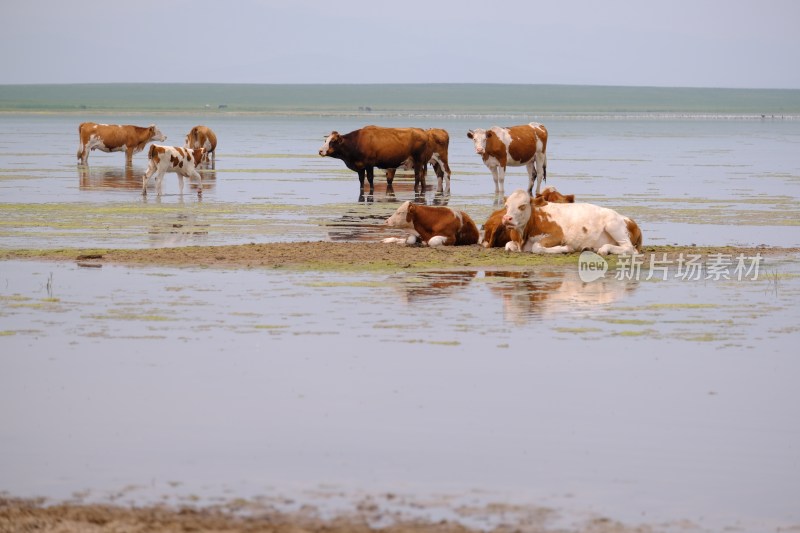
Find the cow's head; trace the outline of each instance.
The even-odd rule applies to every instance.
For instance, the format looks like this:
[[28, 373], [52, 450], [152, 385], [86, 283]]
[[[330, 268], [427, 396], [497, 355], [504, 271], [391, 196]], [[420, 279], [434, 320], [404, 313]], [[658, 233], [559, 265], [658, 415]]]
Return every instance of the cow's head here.
[[342, 136], [336, 131], [332, 131], [326, 138], [324, 143], [319, 151], [319, 156], [332, 156], [337, 153], [338, 146], [342, 143]]
[[164, 142], [168, 137], [162, 133], [154, 123], [149, 126], [150, 133], [150, 137], [151, 141]]
[[547, 187], [539, 194], [535, 197], [538, 199], [540, 198], [547, 202], [556, 203], [574, 203], [575, 199], [575, 196], [571, 194], [569, 195], [564, 195], [560, 193], [553, 187]]
[[508, 228], [515, 229], [521, 233], [527, 224], [532, 214], [532, 206], [531, 197], [525, 190], [519, 189], [507, 197], [505, 203], [506, 212], [502, 219], [503, 224]]
[[413, 227], [412, 218], [412, 214], [414, 209], [414, 205], [410, 201], [406, 201], [386, 220], [386, 224], [391, 227], [400, 228], [409, 228]]
[[480, 128], [468, 131], [467, 136], [469, 138], [473, 141], [476, 153], [480, 155], [484, 155], [486, 148], [487, 139], [494, 134], [491, 130], [487, 130]]

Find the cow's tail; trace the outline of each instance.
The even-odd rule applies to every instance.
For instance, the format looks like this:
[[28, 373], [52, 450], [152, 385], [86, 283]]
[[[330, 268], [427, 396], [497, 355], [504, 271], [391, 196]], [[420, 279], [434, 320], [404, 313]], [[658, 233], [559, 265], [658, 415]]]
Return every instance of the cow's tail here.
[[630, 240], [637, 252], [641, 252], [642, 248], [642, 233], [640, 229], [636, 223], [632, 219], [625, 217], [625, 221], [629, 235]]
[[156, 151], [156, 146], [155, 144], [151, 144], [148, 153], [148, 157], [149, 159], [153, 159], [155, 155]]

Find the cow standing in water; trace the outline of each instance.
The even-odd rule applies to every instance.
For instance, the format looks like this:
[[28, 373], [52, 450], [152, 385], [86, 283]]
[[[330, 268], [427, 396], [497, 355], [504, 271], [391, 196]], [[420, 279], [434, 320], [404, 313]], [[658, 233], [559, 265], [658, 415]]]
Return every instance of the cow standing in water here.
[[[429, 162], [433, 168], [437, 178], [437, 193], [446, 194], [450, 194], [450, 180], [451, 172], [448, 161], [449, 143], [449, 135], [446, 130], [437, 128], [431, 128], [425, 131], [428, 136], [428, 149], [430, 153]], [[395, 173], [396, 169], [387, 169], [386, 173], [387, 181], [387, 185], [391, 186]], [[406, 170], [412, 168], [412, 162], [409, 158], [402, 167]]]
[[91, 122], [86, 122], [79, 125], [79, 147], [77, 153], [79, 164], [88, 164], [89, 152], [96, 149], [106, 152], [113, 152], [124, 151], [126, 155], [126, 165], [131, 167], [133, 154], [142, 151], [148, 142], [154, 141], [163, 142], [167, 138], [154, 123], [148, 127], [142, 127], [131, 125], [117, 125], [99, 124]]
[[217, 145], [217, 138], [214, 132], [209, 128], [203, 125], [199, 125], [192, 128], [185, 138], [185, 147], [191, 149], [203, 148], [207, 155], [206, 164], [210, 158], [211, 169], [215, 168], [215, 152]]
[[369, 193], [374, 194], [374, 168], [393, 169], [404, 166], [408, 160], [414, 170], [415, 180], [414, 191], [424, 195], [426, 166], [431, 156], [428, 147], [428, 135], [424, 130], [416, 128], [386, 128], [375, 126], [367, 126], [343, 135], [333, 131], [326, 139], [318, 154], [342, 160], [349, 169], [357, 172], [363, 190], [365, 176], [369, 183]]
[[540, 192], [541, 181], [546, 180], [546, 173], [547, 161], [546, 152], [548, 133], [543, 124], [532, 122], [528, 124], [503, 128], [496, 126], [487, 130], [481, 129], [469, 130], [467, 137], [473, 140], [476, 152], [483, 160], [492, 173], [495, 184], [495, 192], [503, 195], [506, 166], [526, 166], [529, 178], [528, 193], [532, 195], [534, 182], [536, 180], [536, 195]]
[[198, 196], [202, 196], [202, 175], [196, 170], [206, 159], [207, 155], [204, 148], [192, 149], [181, 147], [162, 146], [153, 144], [148, 151], [149, 163], [142, 180], [142, 195], [147, 195], [146, 186], [149, 178], [154, 175], [157, 195], [161, 197], [163, 177], [165, 173], [170, 172], [176, 173], [178, 177], [180, 193], [183, 194], [184, 177], [195, 178], [199, 181], [198, 190]]

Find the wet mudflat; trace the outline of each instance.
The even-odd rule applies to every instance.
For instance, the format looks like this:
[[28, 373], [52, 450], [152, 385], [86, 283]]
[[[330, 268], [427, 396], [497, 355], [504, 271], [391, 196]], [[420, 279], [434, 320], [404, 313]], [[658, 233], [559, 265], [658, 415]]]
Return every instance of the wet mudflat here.
[[[220, 506], [232, 512], [304, 512], [327, 517], [356, 510], [356, 517], [378, 525], [397, 519], [452, 520], [478, 529], [505, 523], [584, 529], [598, 517], [659, 530], [767, 530], [800, 524], [796, 506], [800, 437], [796, 358], [800, 181], [796, 153], [800, 134], [796, 121], [545, 120], [550, 130], [548, 184], [635, 217], [649, 246], [680, 245], [667, 270], [615, 279], [613, 264], [605, 279], [582, 281], [576, 257], [543, 262], [487, 264], [484, 250], [466, 251], [460, 265], [441, 258], [402, 261], [381, 259], [383, 245], [366, 245], [390, 234], [381, 224], [400, 202], [414, 197], [407, 177], [388, 192], [378, 176], [375, 195], [359, 196], [356, 178], [338, 162], [315, 155], [324, 134], [363, 126], [363, 118], [231, 117], [205, 121], [221, 136], [217, 168], [205, 176], [202, 199], [190, 188], [182, 197], [168, 175], [163, 198], [140, 195], [143, 154], [125, 171], [119, 154], [92, 153], [89, 167], [75, 166], [75, 116], [0, 116], [0, 246], [5, 250], [68, 249], [69, 261], [7, 259], [0, 263], [0, 443], [0, 490], [16, 496], [91, 504]], [[423, 201], [466, 209], [480, 224], [497, 202], [488, 172], [459, 132], [484, 124], [474, 119], [424, 117], [413, 124], [451, 131], [452, 196], [443, 199], [428, 191]], [[678, 254], [691, 254], [691, 243], [750, 258], [767, 244], [758, 274], [737, 279], [734, 262], [726, 265], [729, 277], [679, 276]], [[258, 246], [291, 242], [280, 265], [235, 260], [227, 245]], [[195, 121], [168, 115], [126, 117], [125, 123], [157, 123], [177, 145]], [[324, 241], [317, 264], [291, 265], [305, 241]], [[112, 250], [146, 249], [154, 255], [142, 260], [120, 259]], [[516, 168], [507, 176], [506, 191], [525, 185], [524, 173]], [[347, 254], [333, 244], [355, 247], [346, 269], [331, 268]], [[96, 249], [104, 259], [77, 259], [76, 249]], [[386, 118], [384, 125], [408, 125], [409, 118]], [[176, 260], [172, 247], [186, 248], [186, 258]]]

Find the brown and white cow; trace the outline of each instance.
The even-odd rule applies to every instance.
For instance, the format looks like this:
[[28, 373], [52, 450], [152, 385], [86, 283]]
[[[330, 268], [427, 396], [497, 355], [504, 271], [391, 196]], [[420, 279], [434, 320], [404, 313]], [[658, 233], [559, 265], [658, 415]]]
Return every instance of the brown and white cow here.
[[375, 126], [367, 126], [343, 135], [333, 131], [326, 139], [318, 154], [342, 160], [348, 168], [357, 172], [363, 190], [365, 175], [368, 180], [371, 195], [374, 191], [374, 168], [395, 169], [404, 165], [409, 158], [415, 175], [415, 192], [424, 193], [425, 181], [425, 168], [430, 158], [428, 144], [428, 135], [424, 130], [417, 128], [387, 128]]
[[194, 126], [187, 135], [185, 141], [185, 147], [191, 149], [203, 148], [210, 159], [211, 167], [214, 168], [215, 164], [215, 152], [217, 144], [217, 138], [214, 132], [209, 128], [202, 125]]
[[[495, 247], [504, 247], [509, 241], [513, 240], [512, 234], [515, 230], [507, 228], [503, 223], [503, 217], [506, 212], [506, 207], [493, 211], [483, 226], [483, 236], [481, 240], [481, 245], [488, 248]], [[547, 202], [558, 203], [574, 203], [575, 199], [574, 195], [564, 195], [560, 193], [553, 187], [546, 187], [536, 198], [540, 198]]]
[[503, 217], [503, 222], [511, 231], [513, 239], [506, 244], [506, 251], [529, 251], [535, 253], [568, 253], [577, 251], [592, 250], [601, 255], [614, 254], [632, 254], [641, 249], [642, 235], [638, 226], [633, 220], [610, 209], [587, 203], [549, 203], [540, 198], [534, 199], [525, 191], [521, 189], [511, 194], [505, 201], [506, 213]]
[[131, 166], [133, 154], [142, 151], [148, 142], [154, 141], [163, 142], [167, 138], [158, 128], [155, 124], [145, 127], [130, 125], [119, 125], [99, 124], [91, 122], [84, 122], [79, 125], [79, 147], [77, 153], [79, 164], [88, 164], [89, 152], [96, 149], [106, 152], [113, 152], [124, 151], [126, 155], [126, 165]]
[[177, 174], [179, 182], [180, 193], [183, 194], [183, 177], [196, 178], [199, 182], [198, 195], [202, 195], [202, 176], [197, 170], [207, 157], [204, 148], [190, 149], [183, 147], [173, 147], [152, 144], [148, 152], [149, 161], [148, 166], [142, 180], [142, 194], [146, 196], [146, 186], [149, 178], [155, 174], [155, 180], [157, 195], [161, 197], [163, 176], [167, 172], [173, 172]]
[[473, 221], [465, 212], [446, 207], [434, 207], [415, 204], [410, 201], [406, 201], [387, 219], [386, 224], [391, 227], [402, 229], [411, 234], [408, 238], [385, 238], [383, 243], [397, 243], [414, 244], [418, 238], [424, 243], [432, 247], [447, 245], [469, 245], [478, 243], [479, 233], [477, 227]]
[[473, 140], [476, 152], [481, 156], [485, 164], [492, 173], [495, 184], [496, 193], [502, 194], [504, 190], [504, 180], [507, 166], [526, 166], [529, 179], [528, 193], [533, 195], [533, 185], [536, 180], [536, 193], [540, 193], [540, 186], [543, 178], [546, 182], [546, 172], [547, 162], [546, 151], [548, 134], [544, 125], [532, 122], [526, 125], [514, 126], [505, 128], [496, 126], [487, 130], [481, 129], [469, 130], [467, 137]]
[[[425, 131], [428, 136], [428, 150], [431, 152], [428, 161], [432, 166], [437, 177], [437, 193], [449, 194], [450, 190], [450, 180], [451, 172], [448, 161], [449, 143], [449, 135], [446, 130], [437, 128], [431, 128]], [[387, 180], [387, 184], [391, 186], [395, 173], [396, 169], [387, 169], [386, 174]], [[409, 158], [405, 162], [402, 168], [406, 170], [413, 168], [413, 161]]]

